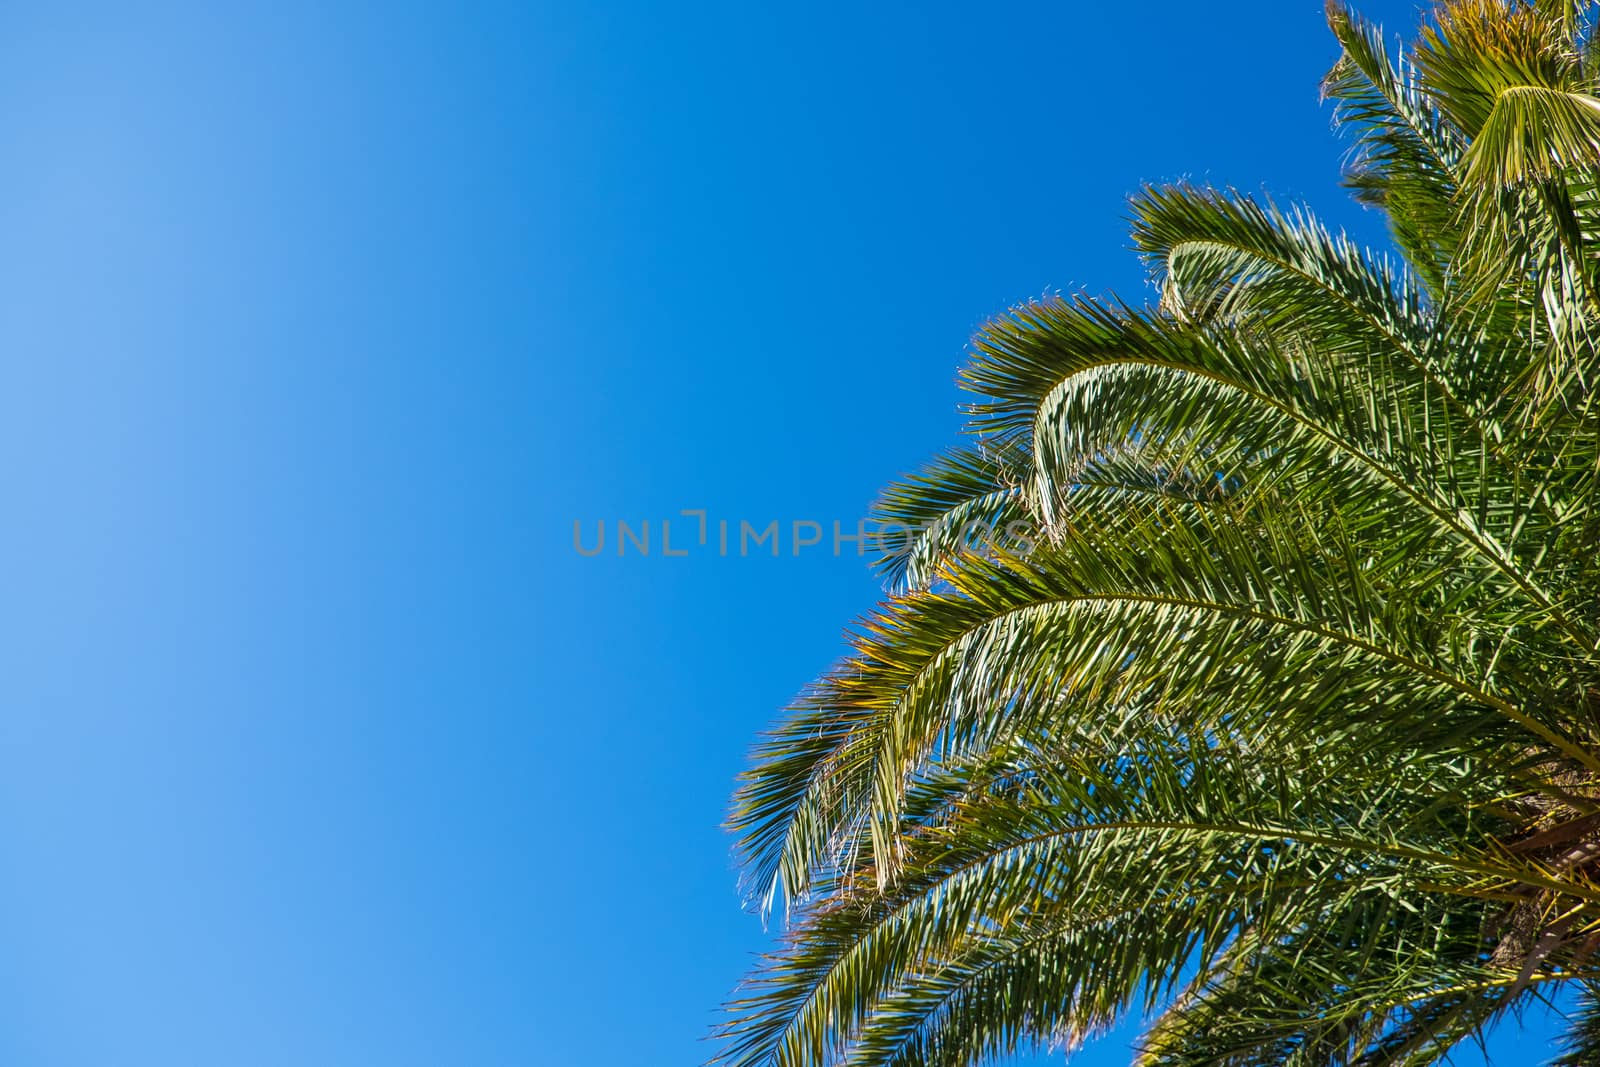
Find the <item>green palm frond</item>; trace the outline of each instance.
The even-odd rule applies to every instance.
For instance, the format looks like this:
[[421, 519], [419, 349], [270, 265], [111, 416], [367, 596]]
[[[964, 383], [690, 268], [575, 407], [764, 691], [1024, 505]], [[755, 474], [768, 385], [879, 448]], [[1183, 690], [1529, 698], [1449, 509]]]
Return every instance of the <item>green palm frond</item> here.
[[1551, 1067], [1587, 1067], [1600, 1062], [1600, 983], [1589, 981], [1582, 984], [1576, 1008], [1571, 1018], [1560, 1055], [1551, 1063]]
[[1318, 924], [1266, 945], [1247, 937], [1232, 949], [1226, 964], [1199, 978], [1192, 992], [1164, 1014], [1144, 1040], [1138, 1067], [1194, 1067], [1218, 1064], [1395, 1064], [1438, 1055], [1500, 1011], [1517, 980], [1516, 972], [1482, 962], [1483, 931], [1448, 900], [1370, 892], [1350, 898]]
[[1000, 537], [1008, 523], [1027, 520], [1031, 515], [1020, 496], [1031, 466], [1030, 457], [1020, 448], [980, 442], [947, 452], [923, 470], [888, 486], [874, 507], [872, 516], [881, 532], [877, 567], [894, 589], [927, 588], [944, 562], [966, 551], [983, 551]]
[[[1600, 99], [1592, 6], [1556, 0], [1456, 0], [1437, 5], [1414, 47], [1391, 52], [1378, 29], [1336, 3], [1328, 18], [1344, 54], [1323, 85], [1355, 147], [1348, 183], [1389, 219], [1395, 255], [1364, 252], [1300, 207], [1190, 186], [1145, 189], [1134, 201], [1134, 242], [1161, 288], [1157, 307], [1056, 296], [1019, 305], [979, 330], [964, 374], [973, 439], [886, 490], [873, 517], [904, 534], [877, 562], [891, 596], [856, 626], [852, 650], [766, 735], [738, 786], [731, 819], [751, 901], [786, 918], [784, 939], [729, 1004], [721, 1061], [741, 1067], [962, 1066], [1038, 1046], [1072, 1046], [1130, 1013], [1150, 1016], [1141, 1063], [1171, 1067], [1430, 1065], [1529, 1001], [1600, 981], [1600, 369]], [[1573, 1023], [1571, 1064], [1594, 1052], [1592, 1007]]]
[[1335, 102], [1338, 123], [1355, 136], [1355, 146], [1345, 181], [1363, 203], [1385, 210], [1397, 244], [1436, 296], [1444, 291], [1449, 265], [1462, 239], [1454, 203], [1459, 187], [1458, 172], [1467, 143], [1461, 133], [1444, 121], [1424, 93], [1408, 57], [1391, 58], [1380, 30], [1341, 4], [1329, 1], [1327, 18], [1344, 54], [1323, 82], [1324, 95]]

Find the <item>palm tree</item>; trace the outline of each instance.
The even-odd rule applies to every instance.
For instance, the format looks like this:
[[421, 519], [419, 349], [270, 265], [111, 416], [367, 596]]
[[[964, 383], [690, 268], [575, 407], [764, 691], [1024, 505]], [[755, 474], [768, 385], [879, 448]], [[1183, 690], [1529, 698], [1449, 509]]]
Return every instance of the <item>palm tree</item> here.
[[[973, 393], [970, 442], [885, 493], [878, 518], [922, 528], [905, 551], [884, 556], [893, 596], [860, 626], [852, 655], [814, 685], [760, 745], [731, 814], [752, 899], [788, 918], [787, 936], [730, 1003], [721, 1061], [738, 1065], [959, 1065], [1042, 1044], [1072, 1044], [1128, 1014], [1150, 1013], [1140, 1064], [1430, 1064], [1503, 1013], [1544, 997], [1577, 1004], [1566, 1063], [1600, 1064], [1600, 412], [1593, 387], [1600, 325], [1600, 43], [1588, 5], [1558, 0], [1455, 0], [1436, 6], [1410, 47], [1391, 55], [1379, 30], [1336, 4], [1328, 15], [1343, 54], [1324, 86], [1354, 144], [1348, 185], [1391, 224], [1392, 254], [1364, 253], [1302, 209], [1190, 186], [1147, 189], [1134, 200], [1134, 238], [1159, 283], [1159, 306], [1054, 297], [1012, 309], [979, 332], [963, 382]], [[1021, 522], [1024, 538], [970, 536]]]

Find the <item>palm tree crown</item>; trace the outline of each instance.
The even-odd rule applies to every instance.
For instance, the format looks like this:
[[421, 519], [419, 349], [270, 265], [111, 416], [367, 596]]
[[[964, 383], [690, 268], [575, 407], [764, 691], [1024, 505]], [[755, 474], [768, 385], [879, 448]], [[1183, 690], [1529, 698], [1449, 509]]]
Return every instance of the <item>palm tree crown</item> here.
[[[1070, 1045], [1130, 1012], [1152, 1012], [1139, 1060], [1148, 1065], [1429, 1064], [1507, 1010], [1567, 988], [1578, 998], [1565, 1063], [1600, 1064], [1600, 415], [1594, 390], [1600, 322], [1600, 43], [1588, 5], [1568, 0], [1455, 0], [1436, 6], [1408, 49], [1391, 53], [1377, 29], [1337, 4], [1328, 13], [1343, 54], [1324, 85], [1354, 146], [1347, 184], [1390, 222], [1392, 255], [1365, 253], [1300, 209], [1190, 185], [1147, 189], [1134, 200], [1134, 239], [1161, 288], [1158, 306], [1047, 298], [1013, 309], [982, 328], [962, 380], [972, 392], [971, 442], [885, 492], [877, 517], [919, 529], [910, 546], [881, 560], [894, 595], [860, 626], [852, 655], [814, 685], [760, 745], [731, 815], [753, 899], [789, 918], [787, 937], [730, 1003], [722, 1059], [737, 1066], [962, 1065], [1041, 1043]], [[1030, 532], [1021, 541], [971, 535], [1009, 525]]]

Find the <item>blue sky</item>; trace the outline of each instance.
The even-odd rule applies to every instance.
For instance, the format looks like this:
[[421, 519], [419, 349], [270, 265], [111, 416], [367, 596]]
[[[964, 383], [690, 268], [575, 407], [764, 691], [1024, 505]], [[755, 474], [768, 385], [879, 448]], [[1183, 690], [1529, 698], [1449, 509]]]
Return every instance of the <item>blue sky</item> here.
[[[816, 550], [795, 558], [581, 558], [572, 548], [572, 522], [659, 521], [699, 507], [715, 520], [854, 522], [882, 484], [947, 444], [960, 426], [953, 377], [969, 332], [996, 310], [1048, 290], [1145, 291], [1124, 231], [1124, 198], [1143, 181], [1186, 177], [1305, 198], [1368, 240], [1380, 235], [1336, 187], [1339, 154], [1316, 83], [1333, 56], [1318, 0], [1123, 4], [302, 4], [11, 5], [0, 16], [0, 487], [6, 503], [0, 770], [0, 1062], [29, 1065], [688, 1064], [704, 1060], [714, 1010], [768, 936], [740, 907], [721, 816], [755, 732], [841, 651], [841, 630], [882, 592], [859, 561]], [[1127, 1061], [1119, 1036], [1081, 1057], [1091, 1067]], [[1367, 4], [1393, 27], [1412, 22], [1412, 3]]]

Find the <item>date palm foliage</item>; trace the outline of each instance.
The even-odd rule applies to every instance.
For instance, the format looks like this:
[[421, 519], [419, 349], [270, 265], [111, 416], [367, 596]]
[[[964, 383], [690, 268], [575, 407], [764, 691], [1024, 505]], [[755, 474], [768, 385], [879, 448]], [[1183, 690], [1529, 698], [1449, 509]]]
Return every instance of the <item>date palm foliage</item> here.
[[[972, 393], [970, 442], [885, 492], [877, 518], [920, 531], [881, 562], [893, 593], [858, 629], [851, 654], [806, 692], [759, 745], [730, 816], [752, 902], [783, 915], [785, 936], [728, 1003], [719, 1061], [743, 1067], [968, 1065], [1039, 1046], [1070, 1047], [1123, 1017], [1146, 1018], [1141, 1065], [1425, 1065], [1542, 997], [1574, 1005], [1562, 1063], [1600, 1065], [1600, 400], [1600, 39], [1587, 3], [1457, 0], [1436, 5], [1405, 48], [1341, 5], [1328, 10], [1342, 53], [1324, 88], [1352, 145], [1347, 181], [1357, 199], [1387, 217], [1393, 248], [1364, 252], [1302, 208], [1190, 185], [1146, 189], [1133, 200], [1133, 236], [1160, 292], [1150, 307], [1087, 297], [1039, 299], [1003, 314], [979, 331], [962, 382]], [[1013, 524], [1027, 536], [972, 537]]]

